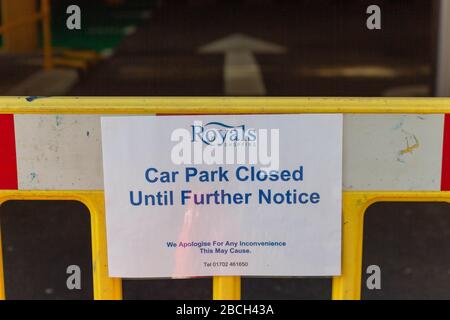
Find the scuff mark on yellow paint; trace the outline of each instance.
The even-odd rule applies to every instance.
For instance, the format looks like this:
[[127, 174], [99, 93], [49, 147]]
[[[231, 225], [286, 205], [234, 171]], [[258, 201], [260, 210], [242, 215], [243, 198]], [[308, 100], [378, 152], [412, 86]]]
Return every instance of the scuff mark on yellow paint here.
[[403, 154], [411, 153], [415, 150], [419, 148], [420, 145], [418, 140], [416, 136], [413, 136], [412, 138], [414, 141], [414, 145], [413, 143], [410, 147], [408, 138], [406, 138], [407, 147], [404, 149], [400, 151], [400, 155], [405, 155]]

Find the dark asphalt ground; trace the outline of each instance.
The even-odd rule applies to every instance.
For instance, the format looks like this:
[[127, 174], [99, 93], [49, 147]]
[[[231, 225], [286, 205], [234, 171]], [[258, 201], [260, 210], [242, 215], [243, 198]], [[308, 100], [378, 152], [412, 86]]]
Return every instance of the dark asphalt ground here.
[[2, 80], [0, 80], [0, 95], [7, 95], [9, 90], [18, 85], [23, 81], [32, 75], [40, 70], [42, 65], [41, 63], [42, 59], [39, 55], [27, 54], [15, 55], [3, 53], [0, 53], [0, 63]]
[[[222, 69], [224, 61], [221, 55], [197, 55], [197, 47], [237, 31], [285, 46], [289, 50], [283, 55], [259, 55], [255, 58], [261, 66], [268, 96], [381, 96], [385, 90], [399, 86], [423, 85], [431, 87], [433, 70], [433, 31], [432, 0], [376, 1], [383, 7], [383, 31], [368, 31], [365, 27], [365, 9], [372, 1], [347, 0], [257, 1], [192, 1], [165, 1], [148, 22], [124, 41], [112, 58], [98, 65], [82, 79], [69, 95], [92, 96], [223, 95]], [[13, 202], [0, 207], [7, 293], [8, 298], [76, 299], [92, 298], [89, 224], [88, 213], [76, 203], [27, 203]], [[372, 206], [366, 214], [364, 242], [363, 299], [450, 299], [450, 210], [447, 204], [417, 204], [385, 203]], [[245, 278], [243, 284], [243, 299], [329, 299], [331, 294], [331, 279]], [[211, 279], [188, 280], [142, 280], [124, 281], [124, 298], [129, 299], [211, 299]], [[67, 291], [65, 268], [72, 264], [78, 264], [83, 270], [82, 291]], [[382, 273], [382, 289], [376, 291], [365, 289], [366, 267], [373, 264], [379, 265]]]

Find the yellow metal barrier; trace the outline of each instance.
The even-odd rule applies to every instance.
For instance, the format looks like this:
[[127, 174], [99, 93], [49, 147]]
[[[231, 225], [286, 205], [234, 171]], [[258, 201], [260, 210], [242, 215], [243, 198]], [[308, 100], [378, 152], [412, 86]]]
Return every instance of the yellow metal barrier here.
[[49, 69], [53, 68], [54, 65], [53, 60], [53, 52], [51, 36], [51, 11], [50, 0], [41, 0], [40, 11], [30, 15], [25, 18], [10, 22], [0, 26], [0, 35], [5, 33], [5, 32], [22, 26], [31, 24], [39, 22], [42, 22], [43, 44], [44, 68]]
[[324, 113], [389, 114], [443, 114], [450, 113], [450, 98], [308, 98], [286, 97], [281, 98], [259, 97], [128, 97], [103, 98], [99, 97], [90, 98], [77, 97], [0, 97], [0, 114], [129, 114], [277, 114]]
[[[450, 99], [364, 98], [246, 98], [81, 98], [39, 98], [12, 97], [0, 99], [0, 114], [156, 114], [219, 114], [304, 113], [357, 113], [390, 114], [394, 113], [415, 114], [437, 114], [450, 113]], [[364, 213], [369, 206], [377, 202], [450, 202], [450, 192], [391, 192], [381, 191], [377, 192], [343, 192], [342, 267], [342, 275], [333, 279], [332, 299], [360, 299], [361, 292], [362, 256]], [[109, 278], [107, 270], [106, 233], [103, 191], [0, 191], [0, 203], [10, 200], [73, 200], [83, 202], [91, 212], [92, 251], [94, 282], [94, 299], [122, 299], [121, 280]], [[240, 277], [213, 277], [213, 299], [240, 299]], [[2, 254], [0, 249], [0, 298], [5, 298], [2, 259]]]
[[241, 300], [241, 278], [234, 276], [217, 276], [213, 278], [213, 300]]

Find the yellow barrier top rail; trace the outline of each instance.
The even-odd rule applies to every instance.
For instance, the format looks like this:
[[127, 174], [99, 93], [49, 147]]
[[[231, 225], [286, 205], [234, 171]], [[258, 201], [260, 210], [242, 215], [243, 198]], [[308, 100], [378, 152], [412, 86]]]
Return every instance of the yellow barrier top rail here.
[[112, 97], [0, 97], [0, 113], [23, 114], [156, 114], [262, 114], [311, 113], [347, 113], [370, 114], [439, 114], [450, 113], [450, 98], [351, 98], [277, 97]]

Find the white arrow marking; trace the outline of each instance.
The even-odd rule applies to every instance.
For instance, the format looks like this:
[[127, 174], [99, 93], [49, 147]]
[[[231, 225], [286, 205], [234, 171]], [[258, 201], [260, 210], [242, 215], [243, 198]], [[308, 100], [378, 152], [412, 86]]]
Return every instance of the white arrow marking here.
[[286, 51], [284, 47], [268, 42], [254, 38], [241, 34], [234, 34], [215, 41], [200, 48], [198, 53], [206, 54], [225, 53], [224, 77], [225, 91], [225, 95], [265, 95], [266, 91], [260, 67], [254, 57], [253, 53], [272, 54], [280, 54]]

